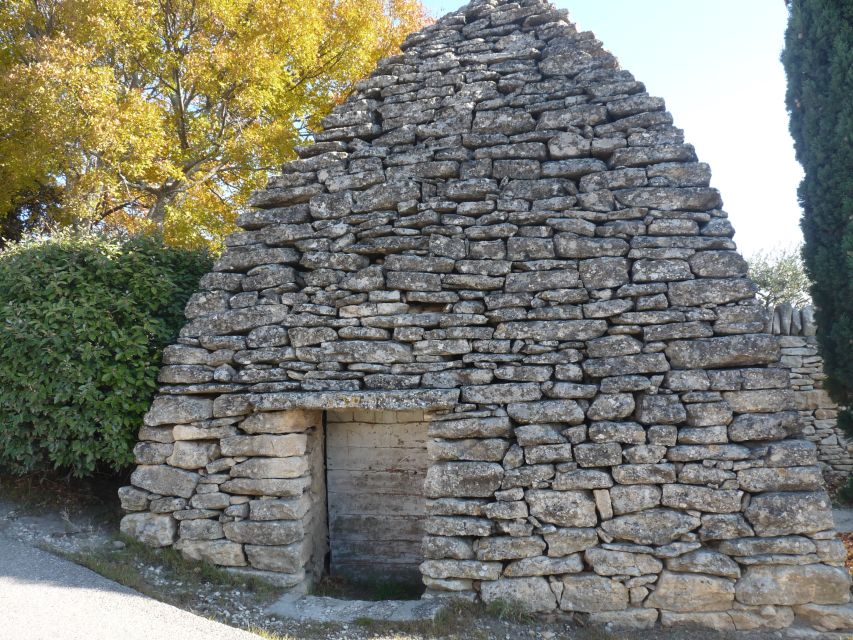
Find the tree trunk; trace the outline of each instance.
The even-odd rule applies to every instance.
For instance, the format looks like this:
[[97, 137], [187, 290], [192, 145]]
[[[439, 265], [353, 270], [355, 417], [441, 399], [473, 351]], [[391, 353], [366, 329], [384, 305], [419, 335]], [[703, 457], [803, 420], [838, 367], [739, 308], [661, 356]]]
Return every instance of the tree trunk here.
[[171, 204], [176, 196], [182, 191], [183, 182], [178, 182], [165, 185], [153, 194], [156, 197], [154, 202], [147, 212], [147, 218], [154, 223], [162, 230], [165, 220], [167, 206]]
[[157, 224], [158, 227], [162, 229], [165, 219], [167, 201], [167, 197], [159, 195], [152, 206], [148, 210], [147, 215], [148, 219]]

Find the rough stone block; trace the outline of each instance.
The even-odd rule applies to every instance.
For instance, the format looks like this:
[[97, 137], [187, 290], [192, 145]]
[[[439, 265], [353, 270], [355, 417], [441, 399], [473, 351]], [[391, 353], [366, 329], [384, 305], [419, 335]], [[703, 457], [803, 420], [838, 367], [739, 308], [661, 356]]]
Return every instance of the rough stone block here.
[[289, 411], [256, 413], [249, 416], [238, 425], [240, 429], [249, 434], [281, 434], [302, 432], [322, 424], [322, 415], [320, 411], [298, 410]]
[[150, 409], [145, 415], [144, 422], [146, 426], [152, 426], [182, 424], [201, 421], [209, 419], [213, 416], [213, 401], [209, 399], [184, 396], [158, 395], [153, 401]]
[[510, 445], [508, 441], [503, 439], [495, 438], [491, 439], [432, 440], [426, 444], [431, 460], [485, 461], [500, 462], [504, 457]]
[[172, 453], [166, 461], [171, 466], [190, 470], [203, 468], [210, 462], [219, 457], [219, 447], [216, 443], [202, 442], [180, 441], [174, 444]]
[[135, 513], [124, 516], [121, 521], [120, 528], [122, 533], [152, 547], [161, 547], [170, 546], [176, 539], [178, 525], [176, 520], [171, 516], [151, 513]]
[[806, 604], [794, 607], [796, 615], [817, 630], [827, 632], [849, 630], [853, 629], [853, 604], [835, 605]]
[[746, 299], [753, 298], [757, 290], [757, 286], [745, 278], [724, 278], [718, 279], [703, 278], [695, 280], [689, 280], [670, 283], [669, 294], [670, 303], [675, 306], [700, 306], [706, 304], [716, 304], [720, 305]]
[[584, 422], [584, 412], [575, 400], [545, 400], [537, 402], [508, 404], [507, 412], [511, 418], [520, 423], [525, 424], [554, 422], [575, 425]]
[[249, 564], [256, 569], [288, 573], [296, 573], [303, 570], [310, 547], [302, 542], [281, 546], [274, 546], [246, 544], [244, 548]]
[[478, 580], [495, 581], [501, 576], [502, 564], [498, 562], [483, 562], [472, 560], [427, 560], [420, 565], [421, 572], [428, 577], [439, 579], [458, 578]]
[[310, 468], [308, 460], [303, 455], [283, 458], [251, 458], [245, 462], [239, 463], [231, 467], [230, 474], [232, 478], [239, 477], [259, 479], [264, 478], [296, 478], [307, 474]]
[[233, 494], [243, 496], [295, 497], [301, 496], [310, 484], [310, 478], [306, 477], [289, 479], [267, 479], [235, 478], [224, 482], [221, 486], [222, 491]]
[[504, 571], [504, 576], [511, 577], [550, 576], [572, 573], [578, 573], [584, 570], [584, 564], [580, 554], [573, 554], [568, 556], [555, 558], [539, 556], [516, 560], [507, 565]]
[[493, 385], [473, 386], [463, 387], [461, 395], [461, 401], [488, 404], [502, 404], [508, 402], [523, 402], [540, 400], [542, 393], [538, 384], [491, 384]]
[[639, 402], [636, 413], [636, 420], [642, 424], [677, 424], [685, 422], [688, 417], [684, 406], [676, 395], [644, 395]]
[[723, 394], [725, 399], [731, 406], [734, 411], [740, 413], [762, 413], [787, 411], [796, 408], [796, 400], [794, 394], [791, 390], [770, 389], [772, 390], [759, 390], [726, 392]]
[[179, 527], [179, 535], [181, 539], [196, 540], [214, 540], [224, 538], [222, 526], [218, 521], [206, 519], [181, 520]]
[[431, 421], [428, 428], [428, 436], [453, 439], [456, 438], [490, 438], [505, 437], [510, 434], [511, 422], [505, 417], [487, 417], [483, 418], [467, 418], [451, 420]]
[[480, 591], [481, 597], [484, 603], [488, 604], [496, 602], [508, 602], [515, 603], [526, 611], [533, 613], [551, 611], [557, 608], [557, 600], [546, 579], [541, 577], [527, 577], [523, 578], [501, 578], [497, 580], [482, 583]]
[[633, 422], [617, 422], [603, 421], [591, 424], [588, 428], [588, 436], [590, 441], [600, 443], [615, 442], [625, 444], [643, 444], [646, 440], [646, 431], [640, 424]]
[[517, 537], [502, 536], [480, 539], [476, 546], [477, 559], [485, 561], [510, 560], [537, 556], [543, 553], [546, 546], [544, 541], [538, 536]]
[[503, 467], [499, 464], [484, 462], [448, 462], [431, 465], [427, 472], [427, 476], [424, 485], [424, 491], [427, 496], [432, 498], [447, 497], [491, 497], [500, 486], [504, 473]]
[[494, 529], [493, 524], [490, 520], [484, 518], [452, 516], [440, 516], [434, 515], [427, 519], [424, 528], [427, 533], [436, 536], [471, 536], [486, 537], [492, 535]]
[[666, 564], [668, 570], [676, 572], [699, 573], [733, 579], [739, 579], [741, 575], [739, 565], [726, 555], [705, 549], [701, 549], [675, 558], [667, 559]]
[[602, 471], [587, 469], [572, 470], [574, 471], [558, 472], [552, 484], [553, 488], [560, 491], [571, 490], [600, 489], [612, 487], [613, 481], [609, 473]]
[[166, 496], [176, 496], [184, 498], [191, 498], [200, 478], [197, 473], [182, 470], [166, 465], [159, 465], [153, 466], [141, 465], [131, 474], [131, 483], [135, 486], [155, 494]]
[[558, 528], [556, 531], [544, 534], [544, 538], [548, 546], [548, 557], [562, 557], [582, 551], [598, 544], [599, 538], [594, 528]]
[[595, 502], [587, 492], [569, 491], [528, 490], [526, 494], [526, 500], [529, 506], [530, 514], [542, 521], [564, 527], [587, 527], [596, 526], [597, 520]]
[[731, 608], [735, 597], [735, 585], [733, 581], [727, 579], [705, 575], [685, 573], [675, 573], [667, 570], [662, 572], [659, 579], [655, 590], [646, 601], [646, 606], [658, 608], [676, 612], [706, 612], [725, 611]]
[[781, 554], [802, 555], [811, 554], [816, 551], [815, 543], [805, 536], [785, 536], [781, 537], [747, 537], [725, 540], [719, 544], [719, 550], [727, 555], [745, 557], [761, 555]]
[[681, 628], [694, 629], [698, 628], [707, 629], [720, 632], [729, 631], [735, 631], [736, 628], [731, 616], [728, 612], [705, 612], [683, 613], [668, 611], [661, 611], [661, 626], [666, 629], [673, 628]]
[[237, 522], [227, 522], [222, 525], [226, 538], [234, 542], [245, 544], [270, 546], [281, 545], [288, 545], [302, 540], [305, 533], [302, 522], [294, 521], [254, 521], [245, 520]]
[[674, 465], [668, 464], [624, 464], [612, 469], [613, 478], [619, 483], [627, 485], [644, 484], [653, 484], [670, 483], [675, 482], [676, 476], [676, 469]]
[[754, 492], [803, 491], [820, 491], [824, 485], [823, 477], [819, 467], [815, 466], [807, 467], [790, 467], [756, 468], [745, 469], [737, 473], [737, 480], [741, 488], [747, 491]]
[[738, 415], [729, 425], [729, 437], [733, 442], [779, 440], [794, 432], [798, 424], [798, 415], [794, 412], [779, 412], [769, 414], [753, 413]]
[[667, 484], [663, 486], [662, 505], [670, 507], [688, 510], [698, 510], [713, 513], [732, 513], [740, 511], [743, 495], [743, 491], [731, 490], [713, 489], [709, 487], [677, 484]]
[[775, 536], [792, 534], [817, 532], [833, 528], [831, 506], [828, 496], [825, 492], [771, 492], [754, 496], [744, 514], [758, 536]]
[[141, 490], [131, 486], [120, 487], [118, 491], [122, 509], [126, 511], [142, 511], [148, 508], [150, 494], [146, 491]]
[[584, 444], [576, 445], [574, 449], [575, 460], [583, 467], [602, 467], [619, 465], [622, 461], [622, 447], [617, 443], [603, 443], [601, 444]]
[[598, 575], [611, 576], [623, 575], [628, 576], [639, 576], [660, 573], [663, 567], [662, 563], [651, 555], [639, 553], [632, 553], [605, 549], [596, 547], [586, 550], [584, 557], [586, 561]]
[[560, 603], [560, 608], [565, 611], [589, 612], [593, 613], [607, 611], [621, 611], [627, 609], [629, 600], [628, 590], [622, 583], [594, 574], [576, 574], [562, 577], [563, 588]]
[[669, 509], [650, 509], [641, 512], [618, 517], [600, 524], [602, 528], [607, 534], [617, 539], [624, 540], [643, 545], [666, 545], [682, 535], [699, 527], [701, 523], [699, 518], [677, 511]]
[[763, 605], [846, 604], [850, 598], [850, 576], [844, 567], [832, 567], [824, 565], [814, 564], [797, 566], [758, 566], [748, 567], [743, 577], [736, 584], [736, 597], [739, 602], [750, 605]]
[[778, 362], [780, 355], [778, 339], [772, 336], [760, 334], [741, 335], [673, 342], [666, 347], [666, 355], [673, 368], [684, 369], [718, 368], [767, 364]]
[[635, 406], [634, 397], [630, 394], [602, 394], [597, 396], [590, 407], [587, 412], [587, 417], [591, 420], [601, 420], [606, 421], [623, 419], [628, 417], [634, 412]]
[[179, 551], [187, 558], [194, 561], [208, 562], [216, 565], [236, 567], [246, 566], [246, 559], [243, 549], [243, 545], [225, 540], [192, 540], [180, 539], [175, 544], [175, 549]]
[[422, 548], [424, 558], [431, 559], [440, 559], [444, 558], [448, 559], [467, 560], [474, 559], [475, 555], [471, 541], [465, 538], [445, 536], [426, 536], [423, 541]]
[[305, 455], [308, 441], [306, 434], [288, 434], [281, 435], [234, 436], [222, 439], [220, 444], [223, 456], [266, 456], [279, 458]]
[[610, 494], [611, 502], [614, 514], [621, 515], [641, 511], [659, 506], [661, 503], [661, 488], [654, 485], [620, 485], [610, 488]]

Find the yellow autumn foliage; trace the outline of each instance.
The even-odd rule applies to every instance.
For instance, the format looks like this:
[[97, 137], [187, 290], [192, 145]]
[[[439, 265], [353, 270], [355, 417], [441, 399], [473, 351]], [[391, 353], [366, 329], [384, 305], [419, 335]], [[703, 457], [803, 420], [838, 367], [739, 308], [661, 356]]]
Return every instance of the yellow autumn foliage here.
[[235, 215], [252, 190], [264, 185], [269, 174], [290, 158], [309, 130], [373, 68], [379, 58], [392, 54], [406, 35], [426, 23], [425, 11], [417, 0], [89, 0], [4, 0], [0, 5], [0, 218], [20, 205], [21, 197], [47, 189], [60, 196], [49, 208], [50, 218], [60, 225], [98, 225], [135, 231], [160, 228], [171, 245], [218, 247], [234, 226]]

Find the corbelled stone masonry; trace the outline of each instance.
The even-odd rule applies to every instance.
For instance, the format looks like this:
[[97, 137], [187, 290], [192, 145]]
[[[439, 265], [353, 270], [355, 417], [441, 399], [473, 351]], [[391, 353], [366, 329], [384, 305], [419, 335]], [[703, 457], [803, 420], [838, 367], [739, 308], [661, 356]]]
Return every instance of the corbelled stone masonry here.
[[161, 388], [141, 428], [133, 486], [123, 489], [124, 530], [153, 545], [174, 545], [187, 555], [298, 585], [322, 571], [326, 546], [323, 411], [419, 411], [430, 418], [425, 494], [428, 499], [421, 572], [429, 594], [469, 594], [487, 601], [514, 598], [532, 611], [588, 612], [595, 621], [635, 626], [699, 624], [726, 629], [789, 626], [797, 615], [823, 630], [853, 626], [844, 548], [835, 535], [814, 445], [805, 438], [777, 337], [764, 332], [765, 319], [706, 165], [699, 162], [659, 98], [653, 97], [588, 33], [578, 33], [565, 14], [540, 0], [477, 0], [413, 36], [324, 121], [324, 129], [254, 199], [225, 253], [186, 308], [188, 323], [165, 354]]
[[808, 306], [798, 309], [786, 303], [775, 307], [768, 315], [767, 331], [780, 336], [781, 354], [780, 365], [789, 370], [805, 439], [815, 443], [818, 450], [818, 459], [824, 466], [824, 473], [835, 484], [843, 483], [853, 470], [853, 444], [849, 443], [843, 431], [837, 424], [838, 408], [823, 388], [823, 383], [826, 378], [823, 368], [823, 360], [818, 351], [813, 307]]

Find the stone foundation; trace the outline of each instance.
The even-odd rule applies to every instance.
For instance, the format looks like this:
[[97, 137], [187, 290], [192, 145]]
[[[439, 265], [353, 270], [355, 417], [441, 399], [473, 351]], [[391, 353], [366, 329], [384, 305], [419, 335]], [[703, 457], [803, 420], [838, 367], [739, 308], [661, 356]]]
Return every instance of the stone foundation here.
[[[412, 499], [385, 501], [404, 510], [425, 497], [420, 571], [428, 596], [462, 595], [488, 601], [511, 599], [536, 612], [560, 610], [628, 626], [699, 624], [722, 629], [784, 628], [797, 617], [822, 628], [853, 626], [844, 548], [837, 539], [816, 453], [797, 405], [779, 338], [765, 331], [766, 316], [731, 238], [734, 233], [709, 175], [659, 99], [651, 96], [589, 33], [578, 33], [564, 13], [539, 0], [477, 0], [406, 40], [402, 54], [389, 59], [324, 121], [324, 129], [254, 199], [223, 255], [186, 308], [188, 323], [164, 356], [160, 390], [141, 428], [133, 486], [122, 489], [123, 530], [155, 546], [174, 545], [188, 555], [301, 586], [335, 565], [336, 518], [345, 513], [322, 499], [346, 445], [330, 444], [329, 429], [365, 422], [349, 412], [421, 412], [422, 419], [397, 421], [401, 437], [429, 416], [423, 465], [413, 465]], [[419, 521], [411, 512], [364, 545], [342, 539], [343, 546], [390, 565], [416, 556], [399, 531]], [[370, 476], [350, 503], [364, 505], [364, 523], [381, 504]], [[377, 439], [354, 457], [388, 462]], [[391, 491], [407, 466], [383, 468]]]

